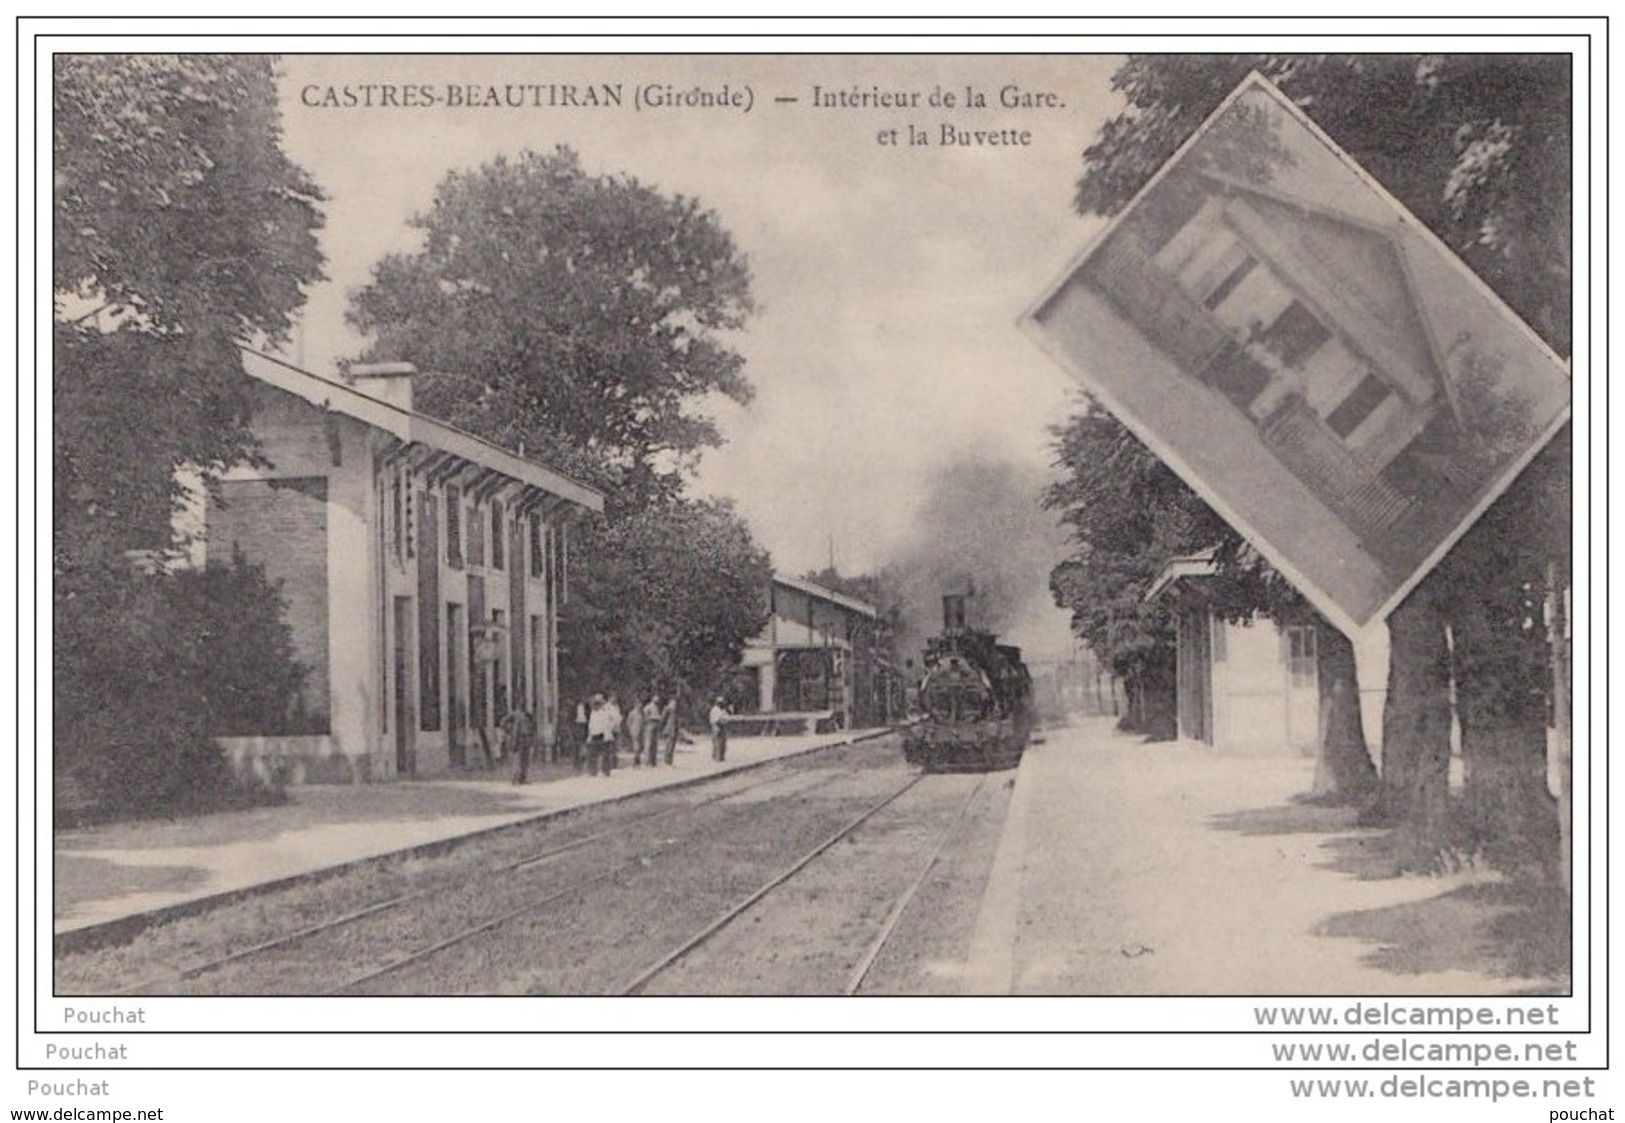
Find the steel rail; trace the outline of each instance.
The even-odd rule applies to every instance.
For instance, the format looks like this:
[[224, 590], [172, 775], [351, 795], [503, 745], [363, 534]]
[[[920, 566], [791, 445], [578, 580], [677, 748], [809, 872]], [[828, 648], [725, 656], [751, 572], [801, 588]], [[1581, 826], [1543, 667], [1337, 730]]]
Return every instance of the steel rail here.
[[[242, 960], [278, 950], [415, 902], [465, 888], [468, 882], [464, 879], [414, 890], [382, 900], [231, 952], [225, 955], [193, 962], [183, 967], [149, 975], [133, 983], [104, 993], [114, 996], [140, 994], [150, 987], [197, 978]], [[557, 858], [606, 839], [619, 839], [625, 833], [787, 779], [785, 773], [756, 780], [742, 787], [710, 794], [702, 799], [631, 820], [508, 862], [486, 873], [486, 877], [495, 877]], [[732, 778], [729, 773], [715, 778], [719, 782]], [[660, 794], [660, 788], [646, 794]]]
[[960, 826], [965, 819], [974, 800], [986, 784], [986, 775], [981, 776], [965, 799], [955, 817], [914, 879], [897, 900], [879, 932], [862, 958], [850, 974], [842, 992], [845, 997], [855, 995], [884, 947], [890, 939], [908, 907], [945, 850], [947, 845], [958, 833]]
[[639, 863], [628, 863], [547, 894], [427, 946], [405, 954], [361, 975], [352, 977], [338, 986], [322, 992], [324, 996], [340, 995], [363, 984], [426, 960], [439, 953], [458, 946], [473, 938], [564, 897], [617, 876]]
[[[423, 961], [574, 893], [643, 867], [648, 855], [641, 852], [634, 860], [531, 899], [518, 906], [464, 928], [434, 943], [401, 955], [379, 967], [354, 977], [322, 993], [329, 996], [343, 993], [357, 986]], [[798, 774], [792, 773], [760, 781], [734, 791], [714, 795], [696, 804], [636, 820], [632, 825], [642, 826], [680, 811], [689, 811], [747, 793]], [[533, 863], [536, 859], [525, 859], [492, 872], [489, 877]], [[579, 845], [605, 837], [617, 837], [614, 832], [604, 831], [590, 839], [580, 840]], [[842, 774], [822, 778], [814, 787], [833, 782]], [[680, 840], [663, 841], [662, 846], [673, 846]]]
[[792, 865], [714, 920], [696, 935], [643, 971], [621, 989], [620, 995], [638, 994], [644, 986], [700, 946], [759, 901], [814, 861], [822, 854], [873, 816], [911, 789], [923, 779], [923, 774], [915, 774], [901, 787], [873, 805], [825, 839]]

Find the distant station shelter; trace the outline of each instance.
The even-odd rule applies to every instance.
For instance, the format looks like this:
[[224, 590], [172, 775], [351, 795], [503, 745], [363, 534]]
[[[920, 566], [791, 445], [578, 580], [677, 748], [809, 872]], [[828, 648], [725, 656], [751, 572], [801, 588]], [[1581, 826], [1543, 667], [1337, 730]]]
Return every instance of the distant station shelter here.
[[544, 466], [414, 411], [410, 364], [353, 365], [344, 384], [256, 353], [244, 352], [244, 367], [254, 384], [254, 425], [267, 465], [239, 467], [193, 498], [190, 530], [202, 532], [192, 561], [214, 565], [242, 555], [280, 583], [297, 657], [309, 670], [303, 697], [283, 728], [223, 740], [236, 767], [257, 772], [274, 767], [293, 781], [360, 781], [443, 772], [484, 761], [507, 710], [521, 700], [536, 716], [544, 738], [552, 737], [558, 718], [557, 622], [567, 591], [568, 528], [573, 518], [603, 509], [599, 492]]
[[1176, 624], [1175, 704], [1179, 737], [1204, 743], [1221, 752], [1242, 755], [1312, 755], [1317, 748], [1319, 708], [1317, 633], [1313, 625], [1282, 626], [1262, 618], [1243, 623], [1229, 622], [1213, 611], [1207, 592], [1214, 570], [1213, 561], [1204, 555], [1168, 560], [1146, 597], [1169, 601]]
[[884, 708], [883, 688], [874, 638], [878, 612], [873, 605], [799, 578], [775, 575], [769, 590], [771, 614], [767, 628], [747, 645], [743, 657], [744, 688], [736, 702], [740, 710], [739, 725], [749, 731], [780, 733], [869, 726], [883, 719], [876, 707]]

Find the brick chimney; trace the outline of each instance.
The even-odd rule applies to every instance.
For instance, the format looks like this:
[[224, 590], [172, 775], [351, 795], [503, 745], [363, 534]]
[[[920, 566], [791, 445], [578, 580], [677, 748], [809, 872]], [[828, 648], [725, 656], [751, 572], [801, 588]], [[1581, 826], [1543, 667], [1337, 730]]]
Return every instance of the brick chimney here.
[[413, 407], [413, 383], [417, 370], [410, 362], [376, 362], [351, 364], [345, 375], [347, 383], [362, 393], [410, 412]]

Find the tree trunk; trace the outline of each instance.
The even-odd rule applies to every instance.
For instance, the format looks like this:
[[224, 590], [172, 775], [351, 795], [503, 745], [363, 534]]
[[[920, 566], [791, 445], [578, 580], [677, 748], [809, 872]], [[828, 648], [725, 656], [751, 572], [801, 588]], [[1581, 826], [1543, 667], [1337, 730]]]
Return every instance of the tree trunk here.
[[1378, 776], [1367, 749], [1360, 705], [1358, 678], [1352, 644], [1342, 632], [1322, 619], [1316, 621], [1317, 671], [1319, 694], [1319, 731], [1316, 769], [1311, 794], [1317, 801], [1349, 804], [1366, 802], [1377, 793]]
[[1552, 655], [1552, 704], [1558, 762], [1560, 845], [1560, 879], [1563, 889], [1572, 896], [1572, 635], [1569, 587], [1558, 583], [1556, 563], [1549, 563], [1547, 569], [1547, 633]]
[[1449, 693], [1450, 656], [1442, 615], [1432, 596], [1419, 586], [1389, 616], [1391, 652], [1387, 702], [1383, 722], [1383, 770], [1378, 807], [1380, 819], [1399, 827], [1398, 861], [1402, 870], [1436, 870], [1449, 847], [1448, 779], [1451, 712]]
[[1149, 740], [1158, 741], [1174, 740], [1177, 736], [1177, 700], [1174, 656], [1170, 650], [1165, 657], [1149, 662], [1142, 677], [1142, 730]]
[[1544, 631], [1523, 629], [1521, 620], [1497, 621], [1479, 605], [1466, 604], [1453, 621], [1457, 699], [1465, 774], [1465, 841], [1495, 867], [1510, 873], [1530, 872], [1550, 879], [1559, 875], [1561, 838], [1557, 804], [1546, 787], [1546, 696], [1550, 689], [1550, 655]]

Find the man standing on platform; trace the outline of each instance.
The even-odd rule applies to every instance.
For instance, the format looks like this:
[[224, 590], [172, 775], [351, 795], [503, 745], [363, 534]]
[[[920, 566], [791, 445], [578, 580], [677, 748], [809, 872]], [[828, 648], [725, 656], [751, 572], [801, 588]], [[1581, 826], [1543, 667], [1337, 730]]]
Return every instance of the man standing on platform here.
[[589, 740], [589, 717], [591, 704], [590, 699], [578, 702], [574, 711], [570, 739], [570, 753], [574, 770], [580, 772], [584, 766]]
[[514, 760], [513, 783], [520, 785], [527, 784], [537, 724], [522, 703], [513, 707], [503, 719], [501, 725], [504, 741], [504, 751], [511, 753]]
[[611, 772], [620, 716], [618, 710], [612, 710], [603, 694], [593, 694], [590, 704], [587, 727], [587, 767], [590, 775], [602, 774], [608, 777]]
[[725, 697], [718, 696], [709, 713], [712, 741], [712, 760], [720, 762], [725, 760], [727, 744], [727, 734], [726, 723], [730, 715]]
[[644, 737], [644, 719], [643, 710], [637, 699], [636, 692], [630, 692], [629, 697], [629, 705], [625, 717], [625, 730], [628, 744], [632, 755], [634, 767], [641, 766]]
[[660, 713], [659, 738], [664, 747], [665, 763], [669, 766], [674, 764], [675, 747], [679, 736], [677, 702], [674, 692], [665, 697]]
[[652, 767], [658, 763], [661, 723], [661, 709], [658, 695], [650, 692], [641, 709], [642, 725], [640, 744], [635, 749], [641, 755], [646, 755], [648, 764]]

